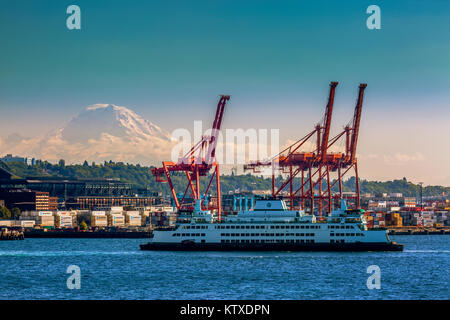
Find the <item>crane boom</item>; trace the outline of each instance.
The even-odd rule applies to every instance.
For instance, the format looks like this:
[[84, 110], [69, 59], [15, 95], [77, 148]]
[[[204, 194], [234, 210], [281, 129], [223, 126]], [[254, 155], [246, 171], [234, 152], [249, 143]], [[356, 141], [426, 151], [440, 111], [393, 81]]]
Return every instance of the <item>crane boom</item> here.
[[335, 92], [336, 87], [338, 84], [338, 82], [331, 82], [330, 84], [330, 88], [328, 102], [326, 108], [325, 114], [323, 131], [321, 144], [320, 145], [320, 160], [324, 160], [327, 152], [328, 143], [331, 123], [333, 109]]
[[352, 127], [352, 133], [350, 145], [350, 161], [352, 164], [355, 160], [356, 156], [356, 149], [359, 131], [362, 108], [362, 107], [364, 95], [364, 91], [368, 84], [362, 83], [359, 87], [358, 99], [356, 104], [355, 109]]
[[217, 139], [221, 126], [224, 112], [226, 104], [230, 97], [229, 95], [222, 95], [218, 103], [215, 118], [213, 123], [211, 135], [209, 141], [209, 145], [206, 157], [205, 161], [208, 165], [212, 164], [210, 163], [215, 157], [217, 143]]

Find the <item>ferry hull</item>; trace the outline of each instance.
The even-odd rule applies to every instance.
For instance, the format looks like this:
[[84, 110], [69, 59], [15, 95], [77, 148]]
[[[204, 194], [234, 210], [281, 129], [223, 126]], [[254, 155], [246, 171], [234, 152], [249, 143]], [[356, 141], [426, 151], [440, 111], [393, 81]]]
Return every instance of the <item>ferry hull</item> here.
[[149, 243], [140, 245], [141, 250], [158, 251], [339, 251], [343, 252], [370, 251], [403, 251], [403, 245], [394, 242], [388, 243], [362, 243], [357, 243], [273, 243], [189, 243]]

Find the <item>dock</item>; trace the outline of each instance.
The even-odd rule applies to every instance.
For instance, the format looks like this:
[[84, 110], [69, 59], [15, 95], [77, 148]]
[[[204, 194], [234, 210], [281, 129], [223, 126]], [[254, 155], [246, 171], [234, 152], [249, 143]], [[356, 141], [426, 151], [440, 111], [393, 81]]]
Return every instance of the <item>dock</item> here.
[[148, 238], [152, 238], [152, 232], [136, 231], [73, 231], [51, 230], [31, 230], [29, 231], [25, 231], [25, 236], [28, 238], [95, 238], [118, 238], [125, 239]]
[[410, 228], [405, 227], [401, 228], [389, 228], [388, 231], [390, 235], [450, 235], [450, 228], [416, 228]]
[[9, 230], [6, 228], [0, 230], [0, 240], [24, 240], [24, 233], [21, 231], [13, 230]]

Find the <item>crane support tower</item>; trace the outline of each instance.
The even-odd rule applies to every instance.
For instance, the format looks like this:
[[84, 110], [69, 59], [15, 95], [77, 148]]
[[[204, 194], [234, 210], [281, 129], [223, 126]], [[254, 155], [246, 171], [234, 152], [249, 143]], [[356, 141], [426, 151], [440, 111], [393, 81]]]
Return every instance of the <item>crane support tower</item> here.
[[[162, 162], [162, 167], [156, 168], [152, 168], [151, 171], [157, 182], [168, 182], [177, 210], [184, 209], [192, 205], [185, 202], [188, 191], [196, 203], [200, 203], [201, 208], [212, 209], [216, 209], [219, 221], [221, 220], [221, 197], [219, 164], [216, 160], [216, 150], [218, 135], [220, 131], [226, 104], [230, 97], [229, 95], [221, 95], [217, 105], [216, 114], [212, 126], [210, 135], [204, 135], [183, 157], [179, 158], [177, 162], [165, 161]], [[181, 199], [179, 199], [170, 174], [174, 172], [181, 172], [186, 176], [187, 184]], [[214, 204], [208, 205], [205, 200], [206, 196], [212, 187], [213, 181], [215, 181], [217, 198]], [[209, 180], [205, 190], [201, 193], [200, 186], [200, 177], [206, 177], [207, 175]]]

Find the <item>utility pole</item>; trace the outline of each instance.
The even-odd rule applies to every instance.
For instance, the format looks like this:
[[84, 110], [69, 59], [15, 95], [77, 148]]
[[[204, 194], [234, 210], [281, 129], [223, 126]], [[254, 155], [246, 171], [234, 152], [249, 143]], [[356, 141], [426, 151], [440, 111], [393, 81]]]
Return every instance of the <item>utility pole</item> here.
[[420, 188], [420, 197], [421, 211], [423, 211], [423, 182], [419, 182]]

